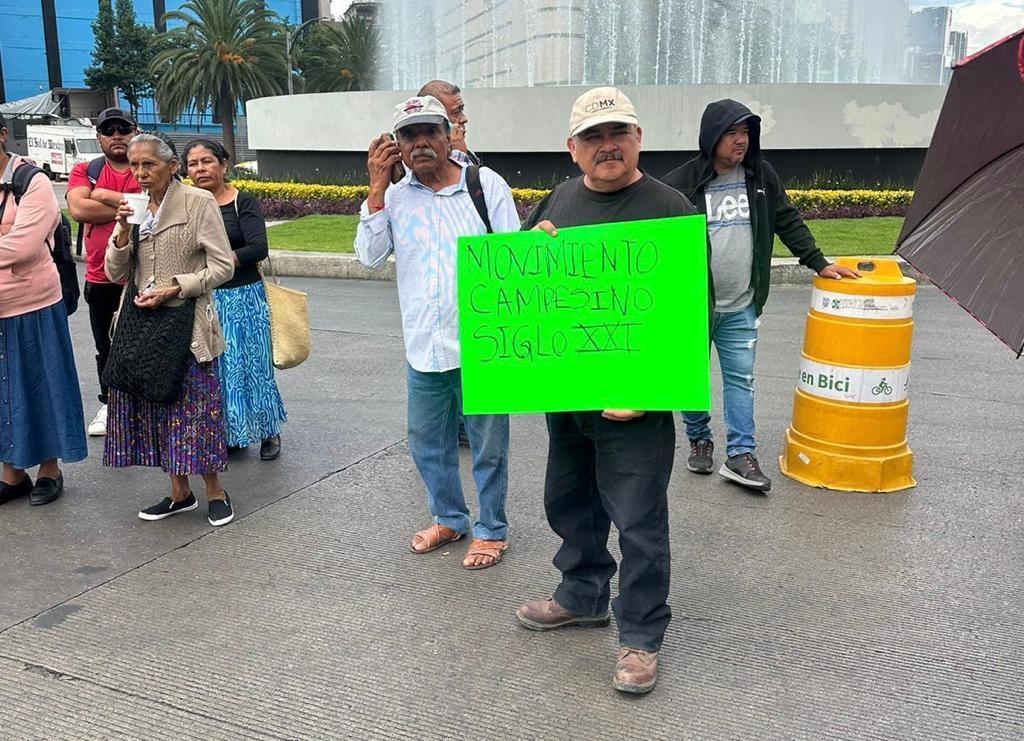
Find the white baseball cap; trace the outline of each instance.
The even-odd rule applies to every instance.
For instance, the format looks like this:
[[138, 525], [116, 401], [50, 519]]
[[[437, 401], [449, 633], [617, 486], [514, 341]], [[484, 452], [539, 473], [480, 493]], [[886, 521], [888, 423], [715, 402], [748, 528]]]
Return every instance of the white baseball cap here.
[[570, 129], [569, 136], [572, 137], [591, 127], [605, 123], [621, 123], [639, 125], [638, 117], [631, 101], [620, 89], [613, 87], [598, 87], [587, 91], [578, 97], [573, 105], [570, 117]]
[[445, 124], [450, 128], [450, 122], [447, 117], [446, 110], [441, 102], [433, 96], [415, 96], [399, 104], [395, 107], [393, 131], [397, 132], [400, 128], [411, 125], [421, 123]]

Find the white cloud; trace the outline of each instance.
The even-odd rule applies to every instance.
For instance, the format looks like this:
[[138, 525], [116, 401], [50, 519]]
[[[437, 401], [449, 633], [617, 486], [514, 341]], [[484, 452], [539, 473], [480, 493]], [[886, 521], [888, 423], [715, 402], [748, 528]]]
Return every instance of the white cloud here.
[[947, 6], [953, 8], [953, 17], [952, 26], [954, 30], [968, 31], [968, 53], [972, 54], [994, 42], [1024, 27], [1024, 0], [912, 0], [911, 10], [919, 10], [924, 7]]
[[980, 0], [969, 4], [954, 8], [953, 19], [953, 27], [958, 30], [965, 30], [968, 34], [968, 52], [973, 53], [998, 40], [1024, 27], [1024, 3], [1019, 0]]

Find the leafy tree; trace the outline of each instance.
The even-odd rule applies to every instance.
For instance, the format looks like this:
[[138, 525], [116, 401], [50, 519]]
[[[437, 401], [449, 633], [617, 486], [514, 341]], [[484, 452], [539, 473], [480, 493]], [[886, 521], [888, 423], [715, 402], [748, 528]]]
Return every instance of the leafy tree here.
[[235, 152], [234, 122], [238, 106], [250, 98], [279, 94], [284, 90], [286, 62], [282, 29], [276, 13], [267, 10], [262, 0], [187, 0], [177, 10], [165, 14], [164, 23], [175, 26], [157, 37], [161, 48], [152, 61], [151, 70], [156, 77], [156, 99], [162, 115], [175, 118], [188, 109], [200, 111], [210, 108], [221, 118], [223, 144], [233, 159]]
[[91, 89], [99, 91], [112, 91], [120, 85], [116, 69], [116, 42], [115, 19], [110, 0], [99, 0], [97, 15], [91, 25], [95, 41], [91, 64], [84, 72], [84, 81]]
[[353, 17], [337, 23], [322, 23], [311, 29], [301, 47], [298, 60], [307, 92], [355, 91], [372, 89], [376, 70], [379, 35], [377, 28], [361, 19]]
[[97, 16], [92, 25], [95, 42], [92, 65], [85, 70], [85, 82], [91, 89], [110, 92], [118, 90], [130, 106], [133, 115], [137, 116], [140, 101], [153, 93], [153, 81], [149, 70], [153, 33], [152, 29], [137, 23], [132, 0], [116, 0], [116, 16], [109, 0], [99, 0]]
[[115, 27], [116, 31], [117, 67], [120, 80], [118, 87], [131, 108], [133, 115], [137, 118], [140, 100], [151, 96], [154, 90], [153, 79], [149, 69], [155, 32], [152, 28], [138, 24], [132, 0], [116, 0], [116, 16]]

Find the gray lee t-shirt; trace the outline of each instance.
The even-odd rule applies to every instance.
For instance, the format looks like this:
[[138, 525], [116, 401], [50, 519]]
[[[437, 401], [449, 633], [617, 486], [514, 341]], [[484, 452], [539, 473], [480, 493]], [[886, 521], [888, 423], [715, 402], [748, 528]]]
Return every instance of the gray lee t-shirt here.
[[705, 187], [707, 222], [712, 252], [711, 265], [715, 288], [716, 312], [727, 313], [742, 311], [750, 305], [753, 295], [752, 281], [753, 241], [750, 211], [743, 167], [737, 164], [729, 173], [720, 174]]

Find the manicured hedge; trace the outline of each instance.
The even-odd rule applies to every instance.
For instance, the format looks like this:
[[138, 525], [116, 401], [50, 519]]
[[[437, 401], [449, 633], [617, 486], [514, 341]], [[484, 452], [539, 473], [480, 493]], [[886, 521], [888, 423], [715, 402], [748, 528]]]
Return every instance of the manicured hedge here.
[[[259, 199], [268, 219], [289, 219], [312, 214], [355, 214], [368, 193], [368, 186], [345, 186], [271, 182], [248, 180], [234, 180], [233, 185]], [[789, 199], [801, 212], [805, 218], [851, 218], [871, 216], [904, 216], [914, 192], [907, 190], [788, 190]], [[513, 192], [521, 217], [525, 217], [536, 203], [547, 194], [547, 190], [514, 188]]]
[[913, 190], [830, 190], [809, 189], [787, 191], [791, 202], [808, 219], [831, 218], [855, 218], [869, 216], [904, 216], [913, 196]]

